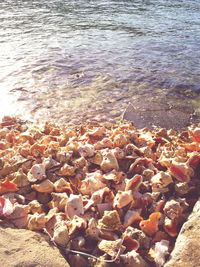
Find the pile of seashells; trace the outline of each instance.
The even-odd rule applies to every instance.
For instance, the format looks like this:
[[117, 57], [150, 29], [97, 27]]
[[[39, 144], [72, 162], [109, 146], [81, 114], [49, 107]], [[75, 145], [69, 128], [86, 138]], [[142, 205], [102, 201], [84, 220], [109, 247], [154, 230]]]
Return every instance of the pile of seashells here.
[[113, 124], [109, 123], [102, 124], [92, 123], [84, 124], [74, 129], [60, 128], [48, 123], [42, 126], [32, 126], [12, 117], [4, 117], [0, 125], [0, 225], [9, 225], [19, 228], [26, 228], [33, 231], [45, 232], [54, 244], [64, 252], [71, 266], [126, 266], [130, 267], [163, 266], [174, 245], [177, 236], [183, 223], [187, 220], [189, 214], [198, 197], [198, 191], [200, 187], [200, 128], [192, 126], [186, 131], [179, 133], [173, 130], [159, 129], [137, 129], [130, 123]]

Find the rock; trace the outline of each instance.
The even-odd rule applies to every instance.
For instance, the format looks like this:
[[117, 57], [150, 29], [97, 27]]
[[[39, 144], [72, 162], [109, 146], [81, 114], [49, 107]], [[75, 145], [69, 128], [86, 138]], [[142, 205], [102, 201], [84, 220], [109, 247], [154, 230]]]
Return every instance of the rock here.
[[178, 130], [184, 129], [192, 123], [198, 122], [198, 119], [194, 117], [194, 110], [191, 104], [183, 102], [178, 100], [175, 102], [168, 98], [165, 98], [147, 97], [147, 100], [145, 96], [142, 98], [131, 99], [131, 103], [129, 103], [122, 116], [124, 120], [132, 121], [136, 127], [141, 128], [145, 127], [152, 128], [154, 125], [159, 127], [163, 127], [168, 129], [172, 128]]
[[69, 265], [56, 247], [51, 246], [45, 239], [44, 235], [27, 230], [23, 229], [1, 228], [0, 226], [0, 252], [1, 266], [12, 267], [57, 267], [69, 267]]
[[164, 267], [200, 267], [200, 213], [200, 200], [198, 200], [194, 207], [192, 214], [189, 217], [187, 222], [185, 222], [176, 241], [174, 249], [171, 254], [170, 257], [169, 261], [166, 263]]

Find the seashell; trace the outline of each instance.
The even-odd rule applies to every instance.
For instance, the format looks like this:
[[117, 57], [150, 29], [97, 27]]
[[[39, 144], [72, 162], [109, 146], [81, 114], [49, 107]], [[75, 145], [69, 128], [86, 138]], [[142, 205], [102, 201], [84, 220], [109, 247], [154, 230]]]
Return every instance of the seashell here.
[[115, 230], [120, 230], [122, 227], [121, 221], [118, 212], [115, 210], [111, 211], [104, 211], [104, 213], [103, 217], [99, 220], [98, 221], [98, 226], [100, 229]]
[[29, 230], [36, 231], [41, 230], [46, 227], [45, 226], [45, 225], [47, 221], [47, 218], [45, 217], [45, 213], [37, 214], [39, 213], [35, 213], [30, 215], [29, 215], [28, 219], [28, 223], [27, 227]]
[[73, 191], [69, 182], [68, 182], [63, 178], [61, 178], [55, 182], [54, 185], [55, 191], [58, 193], [67, 192], [69, 194], [73, 193]]
[[177, 222], [176, 220], [172, 220], [167, 217], [165, 217], [164, 223], [163, 227], [165, 231], [168, 235], [172, 237], [176, 237], [178, 235], [177, 226]]
[[120, 209], [124, 207], [133, 201], [133, 195], [131, 190], [127, 190], [129, 191], [118, 191], [114, 199], [113, 206], [114, 208], [118, 208]]
[[95, 152], [95, 155], [87, 160], [89, 161], [89, 162], [97, 165], [101, 165], [103, 158], [103, 157], [100, 151]]
[[69, 234], [70, 235], [71, 235], [77, 231], [84, 230], [87, 228], [87, 221], [84, 219], [76, 215], [75, 215], [72, 220], [66, 222]]
[[165, 205], [163, 210], [165, 215], [170, 219], [172, 220], [177, 219], [180, 217], [183, 211], [183, 209], [179, 202], [173, 199], [168, 201], [167, 201]]
[[12, 214], [13, 210], [14, 210], [13, 205], [9, 199], [2, 196], [0, 196], [0, 216], [5, 216], [5, 217], [11, 214]]
[[37, 192], [44, 193], [50, 193], [54, 191], [54, 184], [48, 179], [47, 179], [43, 181], [39, 184], [34, 184], [30, 187], [33, 189], [37, 191]]
[[18, 191], [17, 185], [13, 182], [11, 181], [7, 178], [5, 179], [1, 182], [0, 180], [0, 194], [6, 193], [9, 192], [14, 192]]
[[15, 173], [14, 178], [12, 181], [14, 183], [20, 188], [23, 187], [28, 186], [30, 183], [27, 176], [23, 171], [22, 169], [19, 169], [18, 172]]
[[27, 205], [23, 205], [16, 203], [15, 203], [13, 207], [13, 212], [8, 216], [7, 217], [16, 227], [21, 228], [25, 228], [27, 226], [28, 220], [29, 206]]
[[148, 169], [151, 162], [152, 164], [152, 159], [148, 158], [137, 158], [130, 166], [128, 173], [131, 174], [141, 174], [147, 167]]
[[71, 159], [73, 152], [66, 152], [66, 150], [62, 151], [64, 150], [61, 150], [57, 152], [55, 156], [56, 161], [60, 163], [65, 163], [69, 162], [70, 158]]
[[155, 250], [154, 248], [155, 254], [154, 259], [157, 267], [161, 267], [164, 266], [164, 265], [166, 261], [166, 255], [168, 255], [169, 247], [169, 241], [167, 240], [161, 240], [161, 241], [156, 243], [155, 246]]
[[194, 141], [200, 143], [200, 128], [198, 127], [197, 127], [193, 129], [189, 131], [189, 132], [191, 136]]
[[167, 187], [167, 186], [173, 182], [172, 178], [170, 174], [162, 171], [160, 171], [151, 178], [152, 190], [154, 192], [158, 192], [162, 191], [162, 189]]
[[109, 202], [110, 204], [110, 201], [114, 198], [114, 194], [112, 192], [108, 187], [105, 187], [101, 189], [96, 191], [92, 194], [91, 199], [95, 205], [99, 204], [103, 202], [103, 200], [105, 200], [106, 195], [110, 195]]
[[120, 134], [115, 135], [113, 139], [114, 148], [115, 147], [123, 148], [126, 144], [127, 146], [128, 141], [127, 137], [123, 134], [118, 133]]
[[41, 204], [35, 199], [36, 200], [33, 200], [30, 202], [28, 204], [30, 211], [32, 214], [36, 213], [40, 214], [44, 212]]
[[148, 235], [148, 236], [152, 236], [153, 235], [158, 231], [158, 227], [160, 216], [161, 218], [161, 213], [159, 212], [155, 212], [153, 213], [148, 217], [150, 218], [146, 220], [142, 220], [139, 225], [142, 231]]
[[94, 144], [94, 148], [97, 150], [105, 148], [109, 148], [109, 149], [113, 148], [114, 144], [113, 144], [112, 140], [106, 137], [104, 138], [100, 141]]
[[40, 181], [46, 178], [45, 167], [43, 164], [35, 164], [35, 166], [34, 164], [28, 173], [28, 175], [27, 176], [29, 181], [31, 182], [35, 182], [39, 180]]
[[137, 221], [141, 221], [142, 219], [141, 215], [140, 217], [141, 210], [128, 210], [124, 217], [124, 221], [123, 224], [125, 228], [126, 228], [131, 225], [135, 222]]
[[124, 239], [123, 244], [125, 247], [127, 252], [130, 251], [134, 250], [136, 251], [138, 250], [140, 246], [139, 242], [135, 239], [134, 239], [129, 236], [125, 236]]
[[63, 176], [71, 176], [75, 175], [75, 173], [76, 167], [74, 166], [69, 165], [66, 163], [65, 163], [58, 172], [58, 175]]
[[64, 211], [65, 209], [65, 207], [67, 203], [68, 197], [66, 193], [56, 193], [52, 192], [51, 194], [52, 198], [51, 202], [49, 203], [49, 207], [51, 208], [55, 208], [55, 207], [59, 209], [60, 211]]
[[185, 163], [179, 163], [174, 161], [169, 168], [169, 170], [172, 176], [176, 178], [178, 181], [183, 182], [188, 182], [192, 179], [191, 178], [194, 174], [194, 172], [192, 168], [187, 165], [189, 164]]
[[56, 222], [54, 227], [54, 231], [52, 240], [57, 244], [60, 246], [65, 247], [66, 247], [69, 242], [69, 235], [66, 223], [66, 222], [62, 220], [57, 222]]
[[79, 195], [70, 194], [70, 196], [67, 201], [65, 208], [65, 213], [68, 218], [72, 219], [75, 215], [79, 216], [84, 214], [83, 201], [82, 197], [83, 196]]
[[46, 146], [35, 143], [35, 144], [32, 145], [30, 149], [30, 154], [34, 157], [39, 157], [43, 155], [46, 149]]
[[199, 165], [200, 161], [200, 157], [199, 153], [194, 152], [192, 153], [191, 153], [187, 163], [188, 163], [188, 165], [194, 169]]
[[97, 204], [97, 208], [98, 212], [100, 215], [102, 217], [105, 211], [111, 211], [112, 209], [112, 204], [110, 203], [99, 203], [101, 204]]
[[52, 157], [47, 157], [49, 158], [45, 158], [42, 163], [43, 166], [44, 164], [45, 170], [47, 170], [51, 169], [55, 167], [59, 167], [60, 166], [59, 162], [55, 161], [57, 160], [52, 159]]
[[82, 168], [87, 165], [87, 160], [83, 157], [81, 157], [73, 161], [73, 165], [77, 168]]
[[[106, 240], [101, 240], [98, 245], [98, 248], [102, 251], [106, 253], [110, 256], [114, 258], [118, 253], [120, 254], [123, 253], [125, 249], [125, 247], [121, 244], [123, 243], [122, 239], [119, 239], [114, 241]], [[120, 251], [120, 253], [118, 252]]]
[[130, 190], [134, 191], [139, 189], [140, 186], [143, 181], [143, 177], [141, 175], [137, 175], [137, 174], [131, 179], [125, 179], [126, 187], [125, 186], [125, 191]]
[[185, 183], [178, 182], [180, 183], [176, 183], [175, 186], [175, 190], [177, 193], [177, 194], [182, 196], [183, 195], [187, 194], [188, 193], [190, 189], [188, 183], [184, 182]]
[[123, 264], [127, 267], [148, 267], [148, 265], [143, 259], [140, 255], [139, 253], [138, 253], [134, 250], [131, 251], [126, 253], [127, 254], [120, 255], [120, 258]]
[[86, 145], [81, 145], [78, 150], [78, 152], [79, 152], [81, 156], [85, 158], [86, 157], [90, 157], [94, 156], [95, 152], [95, 149], [93, 145], [89, 144], [84, 144]]
[[151, 148], [155, 145], [155, 141], [152, 136], [152, 133], [148, 132], [141, 132], [138, 138], [137, 139], [136, 145], [139, 145], [141, 147], [147, 146]]
[[96, 171], [98, 172], [88, 173], [87, 172], [86, 177], [85, 179], [81, 181], [81, 185], [79, 189], [80, 192], [84, 195], [90, 195], [94, 193], [96, 191], [105, 187], [107, 185], [102, 182], [101, 181], [103, 177], [101, 173], [102, 172]]
[[117, 147], [116, 146], [113, 150], [112, 148], [112, 151], [117, 159], [121, 159], [125, 158], [125, 153], [121, 148]]
[[106, 132], [106, 131], [105, 127], [98, 127], [93, 129], [87, 133], [89, 137], [97, 139], [99, 139], [103, 138]]
[[103, 158], [102, 162], [100, 166], [103, 171], [106, 172], [112, 171], [113, 169], [117, 171], [119, 170], [119, 167], [117, 159], [112, 151], [111, 151], [107, 153]]
[[100, 230], [98, 229], [96, 220], [93, 218], [91, 218], [88, 223], [88, 226], [86, 230], [85, 231], [86, 237], [88, 237], [95, 240], [99, 240], [99, 238]]
[[135, 239], [139, 242], [140, 246], [140, 248], [142, 248], [149, 249], [151, 241], [151, 238], [149, 237], [144, 233], [140, 230], [136, 228], [134, 228], [130, 226], [128, 226], [123, 234], [123, 237], [129, 236], [133, 239]]

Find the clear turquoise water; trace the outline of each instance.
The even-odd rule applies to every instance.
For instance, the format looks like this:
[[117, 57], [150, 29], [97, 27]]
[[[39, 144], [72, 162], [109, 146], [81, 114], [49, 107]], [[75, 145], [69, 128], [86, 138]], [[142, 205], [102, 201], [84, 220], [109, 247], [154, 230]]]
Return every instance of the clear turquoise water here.
[[169, 1], [163, 0], [151, 1], [119, 1], [100, 0], [92, 1], [80, 0], [76, 1], [52, 0], [18, 1], [5, 0], [0, 2], [0, 87], [2, 92], [1, 113], [10, 112], [26, 115], [35, 118], [52, 118], [64, 120], [83, 118], [89, 118], [93, 116], [103, 116], [111, 119], [117, 117], [131, 99], [136, 97], [145, 95], [147, 102], [150, 97], [155, 96], [164, 99], [181, 99], [186, 102], [199, 99], [200, 85], [200, 1], [196, 0], [177, 0]]

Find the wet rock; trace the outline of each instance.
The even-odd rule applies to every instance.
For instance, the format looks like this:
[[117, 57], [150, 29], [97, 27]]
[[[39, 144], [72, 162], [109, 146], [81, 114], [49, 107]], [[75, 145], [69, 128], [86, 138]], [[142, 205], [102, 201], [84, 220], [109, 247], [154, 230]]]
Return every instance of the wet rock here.
[[0, 257], [2, 265], [0, 266], [13, 267], [55, 267], [53, 266], [60, 267], [69, 267], [69, 265], [56, 247], [51, 246], [45, 239], [42, 234], [36, 233], [28, 230], [20, 229], [4, 228], [0, 228]]
[[192, 214], [189, 216], [188, 221], [184, 224], [176, 241], [174, 250], [173, 251], [170, 256], [170, 260], [166, 263], [164, 267], [199, 267], [200, 265], [200, 211], [200, 200], [198, 200], [194, 207]]
[[149, 96], [144, 102], [145, 96], [144, 99], [140, 98], [141, 99], [132, 99], [131, 101], [125, 110], [123, 114], [123, 119], [133, 122], [136, 127], [141, 128], [145, 127], [152, 128], [153, 125], [170, 129], [171, 128], [179, 130], [184, 128], [192, 123], [196, 122], [193, 117], [194, 113], [194, 109], [193, 109], [191, 104], [189, 102], [188, 104], [182, 101], [168, 99], [166, 102], [166, 98], [157, 98], [155, 97], [151, 99]]

